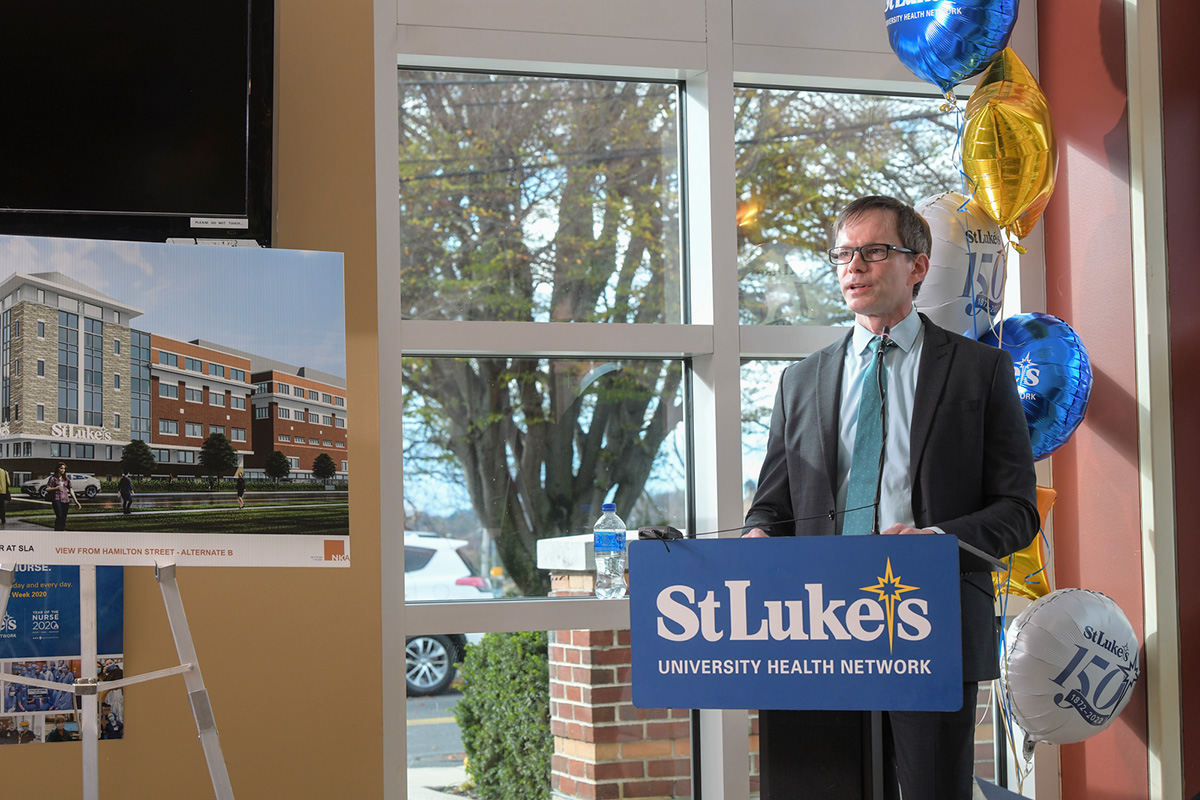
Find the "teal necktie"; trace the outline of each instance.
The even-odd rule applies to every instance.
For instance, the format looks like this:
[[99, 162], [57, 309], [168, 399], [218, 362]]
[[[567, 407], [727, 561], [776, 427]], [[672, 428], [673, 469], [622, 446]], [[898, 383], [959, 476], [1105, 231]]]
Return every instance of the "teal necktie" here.
[[883, 412], [886, 395], [887, 370], [883, 360], [886, 350], [882, 337], [876, 337], [870, 342], [871, 361], [864, 373], [847, 492], [842, 535], [864, 535], [876, 532], [877, 495], [881, 470], [884, 439]]

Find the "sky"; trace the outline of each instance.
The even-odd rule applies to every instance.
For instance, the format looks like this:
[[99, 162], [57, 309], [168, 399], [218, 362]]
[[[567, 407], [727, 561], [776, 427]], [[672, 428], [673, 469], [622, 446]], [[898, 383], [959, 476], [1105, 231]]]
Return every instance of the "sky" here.
[[197, 338], [345, 378], [345, 314], [342, 254], [262, 248], [0, 236], [0, 282], [14, 273], [59, 272], [121, 302], [142, 310], [142, 315], [123, 322], [136, 329], [189, 342]]

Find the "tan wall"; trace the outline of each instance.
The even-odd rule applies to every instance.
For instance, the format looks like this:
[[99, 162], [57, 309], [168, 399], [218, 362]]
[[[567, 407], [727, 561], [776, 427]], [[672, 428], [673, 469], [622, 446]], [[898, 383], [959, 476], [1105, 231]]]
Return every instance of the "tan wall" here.
[[[237, 798], [374, 798], [383, 794], [381, 680], [379, 503], [366, 479], [351, 500], [352, 568], [345, 570], [181, 569], [179, 583]], [[348, 392], [357, 419], [350, 436], [360, 477], [379, 473], [373, 164], [372, 4], [367, 0], [281, 0], [279, 54], [277, 247], [345, 252], [347, 312]], [[127, 739], [100, 746], [101, 798], [212, 798], [212, 790], [181, 677], [172, 677], [126, 690]], [[126, 569], [126, 676], [171, 666], [177, 661], [160, 594], [151, 568]], [[15, 796], [76, 797], [81, 795], [80, 747], [76, 744], [0, 749], [5, 792]]]

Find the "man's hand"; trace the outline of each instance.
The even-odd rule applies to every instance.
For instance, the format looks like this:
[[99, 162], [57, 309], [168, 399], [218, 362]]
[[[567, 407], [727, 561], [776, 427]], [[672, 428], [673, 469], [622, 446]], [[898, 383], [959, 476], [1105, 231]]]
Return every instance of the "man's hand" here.
[[936, 535], [937, 531], [926, 529], [919, 529], [901, 524], [897, 524], [881, 532], [881, 535], [899, 535], [922, 534], [927, 534]]
[[743, 534], [741, 538], [769, 538], [767, 534], [760, 528], [754, 528]]

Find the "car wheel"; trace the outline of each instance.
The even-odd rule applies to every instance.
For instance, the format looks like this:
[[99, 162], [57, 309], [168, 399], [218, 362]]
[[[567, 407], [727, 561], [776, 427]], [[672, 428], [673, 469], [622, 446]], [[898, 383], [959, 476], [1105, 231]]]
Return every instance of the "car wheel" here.
[[46, 499], [48, 495], [47, 487], [43, 486], [38, 491], [38, 496], [42, 499]]
[[94, 486], [88, 486], [84, 493], [85, 497], [90, 498], [95, 497], [98, 493], [98, 488]]
[[453, 663], [458, 650], [450, 638], [440, 635], [414, 636], [406, 640], [406, 676], [407, 694], [416, 696], [437, 694], [445, 691], [453, 681], [456, 671]]

